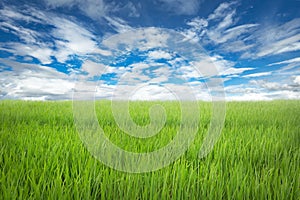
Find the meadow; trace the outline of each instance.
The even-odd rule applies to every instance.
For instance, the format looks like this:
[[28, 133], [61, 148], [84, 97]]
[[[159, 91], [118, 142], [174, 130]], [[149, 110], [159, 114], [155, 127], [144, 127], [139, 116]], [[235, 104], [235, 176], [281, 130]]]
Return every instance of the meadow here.
[[[198, 133], [190, 148], [176, 161], [163, 169], [146, 173], [129, 173], [117, 171], [106, 166], [93, 157], [83, 144], [75, 127], [71, 101], [59, 102], [41, 102], [2, 100], [0, 106], [0, 199], [281, 199], [300, 199], [300, 101], [237, 102], [226, 102], [226, 117], [222, 134], [211, 152], [206, 157], [199, 159], [198, 155], [203, 139], [209, 126], [211, 114], [211, 104], [206, 102], [199, 102], [201, 115]], [[139, 152], [153, 151], [166, 145], [174, 136], [180, 124], [180, 110], [178, 102], [160, 102], [165, 108], [167, 115], [165, 126], [157, 136], [145, 139], [135, 139], [122, 132], [118, 127], [111, 112], [109, 101], [98, 101], [95, 105], [99, 123], [108, 138], [120, 147], [128, 151]], [[130, 112], [133, 119], [138, 125], [147, 125], [149, 121], [148, 109], [154, 102], [131, 102], [130, 107]]]

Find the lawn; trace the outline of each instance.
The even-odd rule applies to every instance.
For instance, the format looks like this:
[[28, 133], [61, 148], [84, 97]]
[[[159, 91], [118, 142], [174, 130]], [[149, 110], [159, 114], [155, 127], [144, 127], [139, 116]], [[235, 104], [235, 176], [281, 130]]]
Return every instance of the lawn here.
[[[199, 159], [199, 150], [209, 127], [211, 114], [211, 104], [206, 102], [199, 102], [200, 118], [199, 128], [195, 139], [187, 151], [178, 159], [166, 167], [156, 171], [145, 173], [128, 173], [115, 170], [106, 166], [93, 157], [82, 142], [75, 126], [71, 101], [41, 102], [5, 100], [0, 102], [0, 199], [223, 199], [300, 199], [300, 101], [236, 102], [226, 102], [226, 117], [221, 136], [210, 153], [206, 157]], [[180, 126], [180, 106], [178, 102], [130, 102], [130, 113], [135, 123], [142, 126], [150, 122], [148, 111], [151, 105], [159, 103], [164, 107], [167, 115], [163, 129], [154, 137], [143, 139], [138, 139], [124, 133], [117, 125], [111, 110], [109, 101], [97, 101], [96, 106], [97, 119], [105, 134], [114, 144], [128, 151], [137, 152], [152, 152], [165, 146], [175, 135]]]

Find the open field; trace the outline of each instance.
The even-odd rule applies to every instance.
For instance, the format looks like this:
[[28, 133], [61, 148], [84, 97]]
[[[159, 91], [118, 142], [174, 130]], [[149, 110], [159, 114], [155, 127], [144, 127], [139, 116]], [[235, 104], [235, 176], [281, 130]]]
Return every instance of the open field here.
[[[72, 102], [36, 102], [14, 101], [0, 101], [0, 199], [140, 199], [287, 199], [300, 199], [300, 101], [240, 102], [227, 102], [226, 118], [222, 134], [212, 152], [206, 157], [198, 160], [198, 152], [210, 121], [211, 108], [209, 103], [199, 102], [201, 114], [198, 134], [194, 142], [186, 153], [168, 167], [149, 173], [133, 174], [116, 171], [97, 161], [86, 149], [82, 143], [74, 125], [72, 109]], [[117, 126], [111, 113], [108, 101], [99, 101], [96, 107], [99, 123], [109, 138], [120, 147], [129, 151], [140, 152], [156, 150], [166, 145], [173, 136], [179, 125], [180, 117], [179, 105], [175, 102], [163, 102], [167, 115], [167, 119], [164, 129], [155, 137], [143, 140], [131, 138], [120, 131]], [[148, 109], [152, 102], [132, 102], [131, 107], [131, 114], [136, 123], [143, 125], [149, 123]]]

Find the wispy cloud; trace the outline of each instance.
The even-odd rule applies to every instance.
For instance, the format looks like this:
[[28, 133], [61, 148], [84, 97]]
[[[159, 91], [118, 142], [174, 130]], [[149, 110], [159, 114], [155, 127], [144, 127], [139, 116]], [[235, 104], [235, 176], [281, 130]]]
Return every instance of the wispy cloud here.
[[251, 78], [255, 77], [268, 76], [272, 74], [272, 72], [271, 71], [267, 72], [254, 73], [242, 76], [245, 78]]
[[191, 27], [191, 28], [184, 31], [184, 35], [190, 40], [193, 40], [197, 42], [201, 42], [204, 46], [207, 43], [211, 43], [215, 45], [222, 45], [218, 47], [224, 51], [231, 52], [231, 51], [238, 52], [244, 51], [254, 46], [251, 44], [246, 44], [244, 40], [249, 34], [256, 30], [259, 24], [255, 23], [249, 24], [236, 25], [238, 21], [237, 12], [236, 10], [239, 3], [235, 2], [231, 2], [229, 3], [223, 3], [218, 6], [213, 13], [206, 18], [201, 18], [197, 17], [186, 23]]
[[123, 20], [117, 17], [110, 17], [106, 16], [105, 19], [112, 28], [119, 33], [125, 32], [131, 30], [132, 28]]
[[269, 64], [268, 66], [279, 65], [284, 64], [299, 63], [300, 65], [300, 57], [296, 57], [298, 58], [294, 58], [292, 59], [286, 60], [279, 62]]
[[231, 1], [233, 2], [228, 2], [222, 3], [215, 9], [213, 13], [209, 15], [207, 19], [210, 20], [217, 20], [222, 19], [227, 16], [228, 16], [228, 13], [232, 12], [233, 9], [237, 3], [236, 1]]
[[138, 3], [134, 3], [130, 1], [126, 2], [127, 1], [123, 1], [127, 3], [124, 4], [123, 2], [118, 2], [118, 4], [113, 6], [113, 11], [119, 13], [124, 14], [124, 15], [129, 17], [136, 18], [140, 17], [142, 13], [141, 14], [140, 10], [142, 6], [140, 2]]
[[163, 4], [159, 6], [161, 6], [170, 12], [180, 15], [193, 15], [197, 13], [199, 9], [202, 2], [202, 0], [159, 0], [157, 1], [161, 4]]
[[101, 17], [106, 16], [107, 12], [111, 9], [110, 5], [106, 3], [102, 0], [43, 0], [50, 8], [65, 7], [75, 7], [77, 8], [83, 13], [87, 16], [94, 19], [100, 19]]
[[273, 42], [268, 44], [259, 50], [259, 52], [255, 55], [258, 57], [260, 57], [270, 55], [276, 55], [282, 53], [300, 50], [300, 34], [299, 34], [286, 38], [280, 40], [274, 41]]
[[[69, 55], [83, 55], [91, 53], [97, 53], [107, 55], [111, 53], [99, 48], [97, 44], [97, 39], [95, 35], [84, 27], [81, 26], [77, 23], [65, 18], [54, 16], [50, 13], [43, 13], [36, 10], [24, 10], [22, 14], [19, 11], [12, 8], [5, 8], [1, 11], [1, 15], [9, 22], [1, 22], [1, 29], [15, 35], [15, 37], [20, 38], [22, 42], [8, 42], [0, 44], [1, 49], [12, 53], [16, 55], [26, 56], [28, 55], [38, 59], [44, 64], [51, 64], [53, 57], [62, 63], [69, 59]], [[17, 20], [27, 20], [28, 23], [38, 23], [43, 26], [48, 26], [50, 25], [54, 28], [44, 31], [39, 31], [23, 27], [16, 20], [15, 16], [18, 16]], [[35, 12], [35, 16], [31, 16], [31, 12]], [[10, 14], [12, 10], [15, 14]], [[52, 17], [45, 17], [50, 16]]]
[[279, 24], [273, 24], [266, 26], [262, 27], [256, 31], [250, 36], [246, 40], [251, 43], [255, 44], [251, 51], [245, 52], [242, 56], [242, 58], [257, 58], [281, 54], [300, 50], [300, 18], [295, 18], [295, 19]]
[[201, 18], [197, 17], [186, 23], [192, 28], [190, 28], [184, 31], [184, 35], [190, 40], [206, 45], [207, 43], [215, 45], [220, 50], [229, 53], [235, 53], [239, 52], [242, 53], [241, 58], [244, 59], [249, 58], [254, 59], [262, 57], [276, 55], [291, 52], [300, 51], [300, 18], [296, 18], [280, 24], [271, 24], [262, 26], [258, 23], [243, 24], [239, 24], [239, 18], [237, 15], [237, 7], [240, 3], [234, 2], [230, 3], [223, 3], [218, 6], [213, 13], [206, 18]]
[[234, 67], [230, 68], [220, 73], [220, 75], [231, 75], [240, 74], [244, 72], [249, 70], [253, 70], [255, 68], [248, 68], [250, 67], [246, 68], [232, 68]]

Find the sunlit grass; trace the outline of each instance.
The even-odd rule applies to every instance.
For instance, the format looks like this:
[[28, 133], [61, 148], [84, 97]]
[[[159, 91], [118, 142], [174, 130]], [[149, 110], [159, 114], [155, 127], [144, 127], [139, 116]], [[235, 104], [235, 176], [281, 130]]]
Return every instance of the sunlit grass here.
[[[204, 136], [209, 126], [211, 111], [210, 103], [199, 102], [201, 114], [198, 135], [188, 151], [182, 157], [166, 168], [151, 173], [131, 174], [116, 171], [105, 166], [91, 156], [80, 140], [73, 121], [72, 102], [44, 102], [0, 101], [0, 199], [74, 199], [222, 199], [300, 199], [300, 101], [242, 102], [233, 102], [227, 103], [226, 119], [222, 135], [211, 153], [203, 159], [198, 159], [198, 153]], [[180, 108], [178, 102], [160, 102], [166, 109], [167, 119], [165, 126], [156, 137], [144, 139], [136, 139], [123, 133], [117, 126], [110, 109], [110, 101], [101, 101], [96, 103], [97, 114], [99, 123], [109, 138], [117, 145], [129, 151], [143, 152], [156, 150], [164, 146], [175, 135], [180, 123]], [[145, 125], [150, 122], [148, 111], [149, 107], [158, 102], [132, 102], [130, 106], [130, 113], [136, 123], [140, 125]]]

